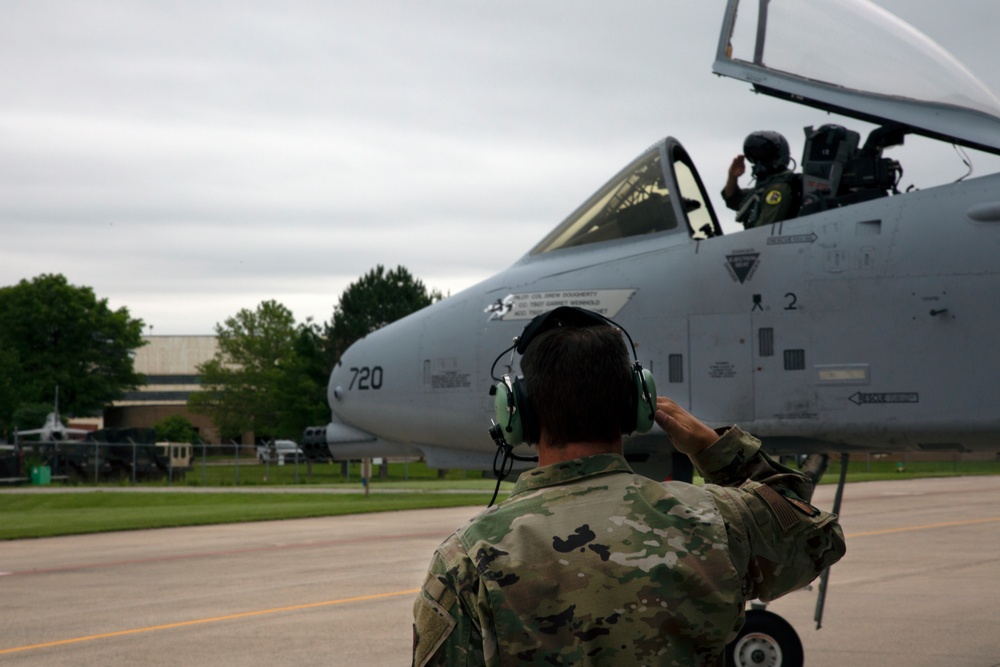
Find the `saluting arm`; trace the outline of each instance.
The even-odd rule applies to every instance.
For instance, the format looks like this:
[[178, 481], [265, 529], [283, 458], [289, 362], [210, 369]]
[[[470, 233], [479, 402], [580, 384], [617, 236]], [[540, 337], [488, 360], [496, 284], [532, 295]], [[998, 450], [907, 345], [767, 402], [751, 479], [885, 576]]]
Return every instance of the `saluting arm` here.
[[707, 482], [706, 489], [715, 496], [726, 523], [730, 549], [735, 566], [744, 578], [745, 597], [770, 600], [807, 585], [827, 567], [841, 558], [846, 550], [843, 533], [836, 516], [813, 507], [806, 499], [811, 497], [812, 483], [806, 475], [776, 462], [760, 449], [760, 441], [735, 426], [718, 433], [667, 398], [658, 397], [656, 420], [667, 433], [678, 451], [687, 454]]

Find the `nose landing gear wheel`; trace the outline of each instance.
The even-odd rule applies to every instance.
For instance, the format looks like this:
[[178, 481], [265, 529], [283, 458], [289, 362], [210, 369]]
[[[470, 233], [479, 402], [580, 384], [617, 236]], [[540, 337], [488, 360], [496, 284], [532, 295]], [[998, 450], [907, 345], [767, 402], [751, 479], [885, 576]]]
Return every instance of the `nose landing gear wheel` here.
[[750, 609], [746, 614], [746, 622], [738, 637], [726, 648], [726, 667], [802, 667], [804, 658], [802, 644], [797, 634], [790, 624], [778, 615], [764, 610]]

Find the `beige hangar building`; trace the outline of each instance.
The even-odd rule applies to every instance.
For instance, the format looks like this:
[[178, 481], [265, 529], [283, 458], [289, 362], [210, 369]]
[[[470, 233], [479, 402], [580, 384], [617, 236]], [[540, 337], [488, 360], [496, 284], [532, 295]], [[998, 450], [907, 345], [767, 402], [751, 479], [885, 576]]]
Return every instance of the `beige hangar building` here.
[[150, 428], [167, 417], [179, 414], [189, 419], [205, 443], [216, 443], [220, 441], [218, 430], [209, 417], [190, 412], [186, 403], [191, 394], [200, 390], [197, 366], [212, 359], [217, 351], [217, 341], [215, 335], [195, 336], [150, 336], [143, 337], [147, 344], [136, 350], [134, 361], [135, 371], [145, 375], [147, 384], [127, 393], [104, 412], [104, 426], [108, 428]]

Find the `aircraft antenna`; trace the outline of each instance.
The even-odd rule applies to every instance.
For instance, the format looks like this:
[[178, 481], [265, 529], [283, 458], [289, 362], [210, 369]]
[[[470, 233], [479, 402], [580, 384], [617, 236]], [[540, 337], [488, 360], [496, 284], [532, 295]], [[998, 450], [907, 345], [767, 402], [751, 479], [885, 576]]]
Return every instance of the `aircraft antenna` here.
[[[814, 619], [817, 631], [821, 628], [827, 588], [830, 571], [830, 567], [827, 567], [821, 574]], [[841, 457], [841, 468], [839, 481], [832, 510], [833, 514], [839, 515], [843, 492], [846, 481], [847, 472], [850, 454], [845, 451]]]

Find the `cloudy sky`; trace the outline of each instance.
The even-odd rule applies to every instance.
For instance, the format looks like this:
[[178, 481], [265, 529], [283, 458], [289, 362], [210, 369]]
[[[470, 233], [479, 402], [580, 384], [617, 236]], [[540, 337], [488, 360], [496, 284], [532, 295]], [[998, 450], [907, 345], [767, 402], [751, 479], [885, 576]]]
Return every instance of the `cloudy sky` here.
[[[262, 2], [253, 0], [94, 1], [0, 0], [0, 287], [45, 273], [61, 273], [144, 321], [150, 334], [205, 334], [237, 311], [274, 298], [292, 309], [298, 320], [327, 321], [343, 288], [376, 265], [405, 266], [429, 287], [453, 294], [512, 264], [561, 219], [639, 152], [667, 134], [684, 142], [712, 193], [721, 189], [729, 162], [752, 129], [779, 129], [801, 155], [803, 127], [839, 120], [749, 93], [746, 85], [710, 74], [725, 0], [494, 0], [348, 0]], [[994, 91], [1000, 91], [995, 42], [1000, 3], [980, 0], [879, 0], [879, 4], [928, 34], [963, 61]], [[912, 146], [904, 183], [925, 187], [956, 179], [967, 171], [951, 148]], [[972, 152], [978, 174], [1000, 169], [998, 159]]]

